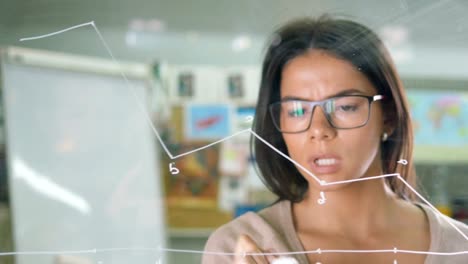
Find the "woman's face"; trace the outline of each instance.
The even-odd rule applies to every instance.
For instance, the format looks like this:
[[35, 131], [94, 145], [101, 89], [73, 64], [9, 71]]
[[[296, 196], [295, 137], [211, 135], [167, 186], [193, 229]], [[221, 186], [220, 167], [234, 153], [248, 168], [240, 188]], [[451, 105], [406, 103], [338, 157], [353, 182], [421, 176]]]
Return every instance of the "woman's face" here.
[[[382, 174], [379, 148], [384, 128], [383, 116], [380, 102], [376, 101], [371, 104], [369, 120], [365, 126], [351, 129], [337, 129], [331, 126], [326, 117], [322, 108], [317, 105], [313, 111], [310, 128], [302, 133], [291, 134], [283, 133], [284, 138], [290, 157], [300, 164], [319, 178], [329, 183], [360, 178], [368, 176], [376, 176]], [[350, 63], [332, 56], [322, 51], [314, 50], [293, 59], [286, 64], [282, 72], [281, 87], [281, 99], [284, 100], [292, 98], [311, 101], [319, 101], [339, 95], [359, 95], [372, 96], [376, 95], [377, 91], [367, 78]], [[298, 168], [302, 175], [307, 179], [311, 186], [319, 186], [317, 182], [303, 170]], [[320, 189], [333, 189], [340, 188], [340, 184]]]

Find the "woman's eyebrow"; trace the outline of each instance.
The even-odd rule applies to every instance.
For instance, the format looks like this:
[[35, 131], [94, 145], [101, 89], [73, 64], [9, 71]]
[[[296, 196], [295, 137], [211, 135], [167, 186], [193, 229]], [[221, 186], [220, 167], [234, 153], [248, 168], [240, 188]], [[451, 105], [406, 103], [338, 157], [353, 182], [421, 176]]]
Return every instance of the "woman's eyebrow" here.
[[308, 101], [309, 101], [308, 99], [294, 96], [286, 96], [282, 98], [281, 97], [281, 101], [295, 100]]
[[[350, 88], [350, 89], [343, 90], [338, 92], [337, 93], [326, 96], [323, 100], [335, 97], [349, 95], [362, 95], [366, 94], [362, 91], [358, 89], [354, 88]], [[306, 98], [295, 96], [289, 96], [289, 95], [281, 98], [281, 101], [295, 100], [310, 101], [312, 100]]]
[[330, 98], [339, 96], [352, 95], [360, 95], [364, 94], [364, 92], [358, 89], [354, 88], [350, 88], [339, 92], [326, 97], [326, 98]]

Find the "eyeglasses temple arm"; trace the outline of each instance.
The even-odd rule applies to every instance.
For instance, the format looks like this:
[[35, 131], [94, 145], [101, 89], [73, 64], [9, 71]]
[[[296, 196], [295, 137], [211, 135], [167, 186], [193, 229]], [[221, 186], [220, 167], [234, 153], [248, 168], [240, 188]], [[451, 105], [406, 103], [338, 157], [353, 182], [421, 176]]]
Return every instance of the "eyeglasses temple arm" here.
[[372, 97], [373, 101], [381, 100], [385, 98], [383, 95], [375, 95]]

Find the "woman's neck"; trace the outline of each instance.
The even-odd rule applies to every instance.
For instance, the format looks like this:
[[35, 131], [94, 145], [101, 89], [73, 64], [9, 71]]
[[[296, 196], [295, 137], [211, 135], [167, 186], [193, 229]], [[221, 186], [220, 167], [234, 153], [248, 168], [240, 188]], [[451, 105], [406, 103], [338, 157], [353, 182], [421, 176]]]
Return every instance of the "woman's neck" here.
[[[293, 204], [293, 214], [297, 231], [329, 233], [341, 234], [353, 237], [368, 236], [386, 229], [396, 220], [397, 200], [395, 196], [386, 186], [383, 179], [372, 180], [352, 183], [333, 190], [323, 191], [323, 197], [318, 189], [309, 190], [303, 201]], [[325, 197], [325, 203], [320, 204], [319, 199], [323, 200]]]

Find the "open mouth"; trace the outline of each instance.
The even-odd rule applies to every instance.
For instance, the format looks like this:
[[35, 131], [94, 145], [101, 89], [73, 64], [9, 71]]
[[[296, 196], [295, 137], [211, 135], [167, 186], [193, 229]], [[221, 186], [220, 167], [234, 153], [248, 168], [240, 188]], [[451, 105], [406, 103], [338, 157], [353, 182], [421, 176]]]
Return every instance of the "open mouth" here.
[[316, 165], [321, 166], [328, 166], [335, 165], [337, 162], [337, 160], [333, 158], [322, 158], [318, 159], [315, 159], [314, 162]]
[[341, 159], [339, 157], [335, 157], [330, 155], [326, 155], [328, 156], [316, 157], [314, 158], [309, 161], [311, 172], [317, 175], [318, 174], [323, 175], [336, 173], [341, 169], [342, 163]]

